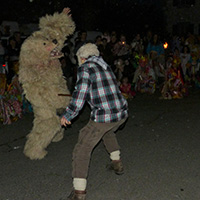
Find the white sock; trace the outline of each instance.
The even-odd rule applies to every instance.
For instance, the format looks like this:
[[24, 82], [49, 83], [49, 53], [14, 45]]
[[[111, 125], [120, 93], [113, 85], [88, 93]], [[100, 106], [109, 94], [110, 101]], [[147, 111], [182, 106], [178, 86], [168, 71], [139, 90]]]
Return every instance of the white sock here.
[[73, 181], [73, 185], [75, 190], [84, 191], [86, 190], [87, 180], [83, 178], [74, 178]]
[[110, 159], [113, 160], [120, 160], [120, 152], [118, 149], [117, 151], [111, 152], [110, 155]]

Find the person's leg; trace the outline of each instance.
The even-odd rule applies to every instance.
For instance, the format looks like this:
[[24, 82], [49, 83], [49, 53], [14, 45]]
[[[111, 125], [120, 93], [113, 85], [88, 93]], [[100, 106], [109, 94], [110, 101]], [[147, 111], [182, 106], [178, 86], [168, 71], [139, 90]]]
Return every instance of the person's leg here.
[[93, 121], [90, 120], [88, 124], [82, 129], [80, 131], [78, 141], [73, 151], [72, 171], [73, 183], [73, 187], [74, 189], [68, 198], [69, 200], [82, 199], [84, 200], [85, 198], [87, 182], [88, 170], [91, 154], [92, 151], [99, 141], [101, 140], [105, 133], [112, 129], [117, 124], [113, 123], [97, 123]]
[[106, 133], [105, 134], [102, 139], [103, 139], [104, 144], [107, 150], [110, 155], [111, 163], [109, 167], [112, 171], [113, 169], [116, 174], [120, 175], [124, 173], [124, 170], [120, 155], [120, 147], [117, 140], [115, 132], [118, 130], [121, 125], [125, 123], [126, 119], [124, 119], [120, 121], [115, 123], [115, 126]]
[[106, 149], [110, 155], [113, 152], [121, 150], [120, 149], [120, 147], [117, 140], [116, 135], [113, 129], [112, 129], [106, 133], [105, 134], [102, 139]]
[[112, 125], [111, 129], [104, 134], [103, 139], [102, 137], [105, 146], [109, 154], [111, 154], [113, 152], [118, 151], [120, 150], [120, 146], [119, 145], [116, 137], [116, 133], [115, 133], [119, 128], [122, 124], [124, 124], [127, 119], [126, 117], [126, 119], [122, 119], [121, 121], [113, 123], [111, 123]]
[[31, 131], [27, 136], [27, 140], [25, 144], [24, 150], [24, 154], [28, 157], [33, 160], [36, 159], [43, 159], [47, 153], [46, 149], [48, 145], [49, 145], [56, 134], [61, 128], [60, 125], [60, 121], [58, 116], [49, 109], [50, 110], [46, 109], [35, 108], [34, 111], [34, 117], [33, 127]]
[[73, 152], [72, 171], [72, 177], [75, 178], [86, 178], [88, 174], [88, 169], [91, 153], [94, 148], [98, 142], [99, 142], [104, 134], [104, 129], [101, 129], [95, 125], [98, 124], [90, 120], [88, 124], [80, 130], [77, 144], [76, 144], [74, 149]]
[[[73, 151], [72, 172], [73, 181], [73, 185], [75, 192], [73, 191], [73, 195], [83, 196], [85, 194], [75, 194], [80, 192], [82, 192], [86, 190], [88, 171], [89, 163], [90, 161], [91, 153], [94, 148], [101, 139], [105, 133], [106, 131], [104, 126], [100, 126], [98, 125], [100, 124], [90, 120], [88, 124], [83, 128], [80, 130], [79, 134], [78, 141]], [[73, 199], [73, 197], [70, 198]]]

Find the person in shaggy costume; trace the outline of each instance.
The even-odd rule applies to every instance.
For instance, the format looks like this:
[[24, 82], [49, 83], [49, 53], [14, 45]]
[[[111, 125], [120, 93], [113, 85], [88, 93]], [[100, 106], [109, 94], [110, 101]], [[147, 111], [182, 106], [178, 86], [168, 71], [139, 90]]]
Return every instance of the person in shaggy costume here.
[[59, 142], [63, 137], [64, 130], [60, 125], [60, 120], [58, 114], [59, 110], [66, 107], [70, 101], [70, 97], [61, 95], [58, 94], [68, 94], [69, 92], [66, 84], [66, 80], [64, 79], [59, 59], [62, 55], [61, 50], [63, 48], [66, 37], [73, 33], [75, 29], [74, 21], [72, 20], [69, 8], [64, 8], [62, 13], [55, 13], [52, 15], [47, 15], [41, 18], [39, 24], [40, 30], [35, 32], [25, 40], [21, 47], [19, 63], [19, 80], [21, 83], [26, 97], [30, 102], [32, 104], [34, 115], [33, 127], [31, 131], [27, 136], [27, 140], [24, 149], [24, 154], [31, 159], [43, 159], [47, 153], [46, 148], [52, 142]]

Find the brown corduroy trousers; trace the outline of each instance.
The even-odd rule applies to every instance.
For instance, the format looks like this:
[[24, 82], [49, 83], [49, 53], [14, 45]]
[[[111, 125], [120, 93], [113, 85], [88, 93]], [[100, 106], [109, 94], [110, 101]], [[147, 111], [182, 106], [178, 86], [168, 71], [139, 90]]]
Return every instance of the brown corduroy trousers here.
[[79, 134], [78, 141], [73, 151], [72, 170], [72, 177], [75, 178], [87, 178], [88, 174], [88, 169], [92, 151], [97, 144], [102, 139], [105, 146], [106, 150], [110, 153], [114, 151], [120, 150], [120, 147], [117, 141], [116, 134], [115, 132], [119, 129], [118, 128], [128, 119], [126, 118], [120, 121], [111, 123], [98, 123], [91, 120], [89, 121], [87, 125], [80, 130]]

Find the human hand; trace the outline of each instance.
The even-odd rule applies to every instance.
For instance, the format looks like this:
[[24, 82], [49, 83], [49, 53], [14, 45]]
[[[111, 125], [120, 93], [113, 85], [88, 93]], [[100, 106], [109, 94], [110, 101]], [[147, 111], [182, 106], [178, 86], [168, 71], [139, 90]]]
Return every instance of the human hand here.
[[69, 14], [71, 11], [71, 9], [67, 7], [68, 8], [64, 8], [63, 11], [63, 13], [67, 14], [70, 18], [71, 16], [71, 14]]
[[65, 126], [66, 128], [67, 125], [71, 125], [71, 122], [69, 121], [63, 116], [61, 119], [61, 126]]

